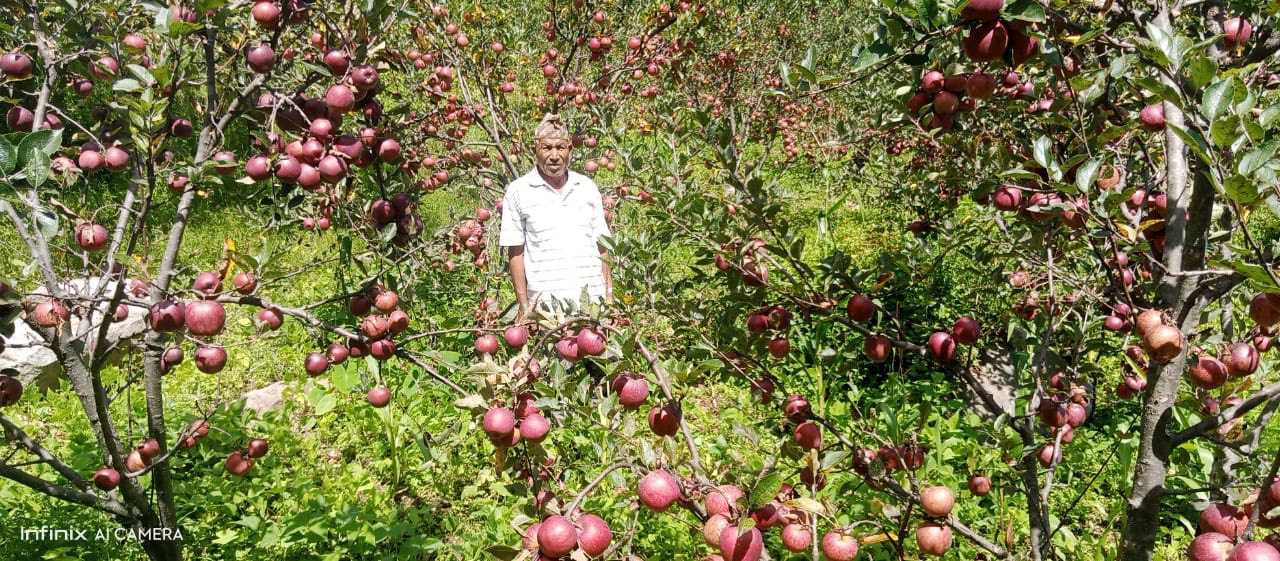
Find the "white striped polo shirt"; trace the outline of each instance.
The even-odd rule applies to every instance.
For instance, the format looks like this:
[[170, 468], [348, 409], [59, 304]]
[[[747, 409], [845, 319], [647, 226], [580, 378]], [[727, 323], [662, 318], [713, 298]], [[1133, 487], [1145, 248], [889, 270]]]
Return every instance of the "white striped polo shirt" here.
[[566, 184], [558, 191], [544, 180], [535, 168], [507, 186], [504, 194], [499, 242], [501, 246], [524, 246], [524, 263], [530, 302], [540, 295], [578, 302], [584, 286], [593, 299], [604, 299], [605, 287], [601, 257], [596, 244], [600, 237], [611, 235], [605, 220], [602, 199], [597, 185], [588, 177], [569, 170]]

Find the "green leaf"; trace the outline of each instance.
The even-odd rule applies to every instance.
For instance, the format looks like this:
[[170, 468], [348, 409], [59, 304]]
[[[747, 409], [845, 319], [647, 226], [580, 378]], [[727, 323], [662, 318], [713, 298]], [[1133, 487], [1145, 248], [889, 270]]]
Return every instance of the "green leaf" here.
[[1237, 132], [1240, 122], [1240, 117], [1236, 115], [1227, 115], [1214, 121], [1210, 128], [1210, 137], [1215, 145], [1221, 148], [1229, 147], [1237, 137]]
[[61, 130], [54, 131], [46, 129], [22, 136], [17, 148], [17, 167], [25, 169], [28, 161], [32, 158], [34, 153], [38, 152], [48, 154], [48, 146], [53, 143], [55, 134], [56, 134], [59, 146], [61, 141]]
[[1274, 140], [1246, 153], [1241, 158], [1237, 167], [1238, 174], [1249, 176], [1272, 160], [1280, 142]]
[[1082, 193], [1088, 193], [1096, 180], [1102, 161], [1098, 158], [1092, 158], [1077, 169], [1076, 174], [1075, 181], [1077, 189]]
[[1249, 205], [1255, 202], [1260, 198], [1257, 186], [1252, 180], [1238, 174], [1234, 174], [1227, 178], [1224, 183], [1224, 189], [1228, 198], [1243, 205]]
[[816, 54], [814, 46], [811, 45], [807, 50], [804, 59], [800, 62], [800, 67], [806, 70], [811, 74], [816, 72], [815, 66], [816, 62]]
[[129, 93], [135, 93], [141, 91], [143, 88], [139, 81], [131, 78], [124, 78], [115, 82], [112, 87], [113, 91]]
[[333, 395], [325, 392], [322, 397], [319, 398], [315, 404], [315, 416], [322, 416], [334, 410], [337, 404], [337, 398]]
[[341, 392], [349, 392], [358, 386], [360, 382], [359, 376], [352, 366], [353, 362], [347, 362], [338, 367], [330, 369], [330, 379], [333, 383], [335, 388]]
[[137, 79], [141, 83], [149, 87], [156, 84], [156, 78], [144, 67], [137, 64], [129, 64], [125, 66]]
[[1220, 80], [1207, 88], [1204, 92], [1201, 104], [1201, 112], [1211, 121], [1215, 121], [1218, 117], [1231, 101], [1233, 92], [1233, 84], [1231, 80]]
[[27, 161], [23, 169], [23, 173], [28, 184], [33, 188], [41, 186], [48, 178], [50, 173], [51, 162], [48, 154], [41, 151], [35, 151]]
[[779, 472], [773, 471], [761, 478], [752, 489], [749, 496], [750, 508], [754, 509], [764, 505], [775, 498], [783, 483], [782, 477]]
[[1212, 165], [1213, 162], [1209, 155], [1209, 147], [1202, 135], [1198, 131], [1186, 129], [1169, 123], [1167, 127], [1184, 140], [1194, 153], [1206, 164]]
[[1211, 82], [1218, 72], [1218, 66], [1212, 59], [1202, 56], [1197, 56], [1188, 62], [1185, 69], [1185, 73], [1189, 80], [1190, 89], [1197, 90], [1202, 88]]
[[1246, 262], [1242, 260], [1233, 260], [1228, 262], [1216, 261], [1210, 263], [1215, 268], [1225, 267], [1233, 270], [1241, 274], [1247, 278], [1252, 288], [1259, 291], [1268, 292], [1280, 292], [1280, 287], [1273, 282], [1265, 269], [1261, 266]]
[[1182, 105], [1182, 98], [1178, 91], [1163, 82], [1151, 78], [1145, 77], [1134, 80], [1135, 84], [1144, 89], [1151, 91], [1155, 99], [1149, 99], [1147, 103], [1152, 103], [1165, 100], [1173, 102], [1178, 105]]
[[11, 173], [16, 169], [17, 163], [17, 148], [7, 138], [0, 136], [0, 175], [7, 175]]
[[779, 62], [778, 65], [779, 74], [784, 88], [790, 88], [792, 85], [790, 75], [790, 68], [788, 64], [784, 62]]
[[1033, 151], [1034, 159], [1040, 166], [1047, 170], [1051, 169], [1053, 165], [1052, 143], [1047, 136], [1041, 136], [1034, 141]]
[[1265, 128], [1270, 128], [1276, 121], [1277, 117], [1280, 117], [1280, 105], [1273, 105], [1264, 110], [1259, 119], [1259, 124]]
[[1045, 11], [1043, 6], [1040, 2], [1032, 0], [1017, 0], [1004, 8], [1003, 15], [1005, 19], [1010, 19], [1038, 23], [1043, 23], [1045, 20]]

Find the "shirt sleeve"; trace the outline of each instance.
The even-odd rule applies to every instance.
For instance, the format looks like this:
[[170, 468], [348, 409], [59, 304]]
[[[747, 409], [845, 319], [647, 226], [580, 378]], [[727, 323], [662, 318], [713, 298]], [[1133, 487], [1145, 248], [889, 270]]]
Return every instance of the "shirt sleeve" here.
[[612, 236], [605, 218], [605, 210], [600, 192], [597, 185], [594, 191], [594, 196], [596, 208], [595, 216], [593, 217], [592, 232], [594, 238], [598, 241], [601, 237]]
[[513, 189], [509, 188], [503, 198], [499, 239], [499, 246], [522, 246], [525, 242], [524, 222], [516, 198], [513, 194]]

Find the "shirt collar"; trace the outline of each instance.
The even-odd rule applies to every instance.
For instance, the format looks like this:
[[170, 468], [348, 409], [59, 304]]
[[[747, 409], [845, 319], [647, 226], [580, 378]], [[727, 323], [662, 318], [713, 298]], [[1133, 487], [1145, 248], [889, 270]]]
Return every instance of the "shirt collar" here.
[[571, 170], [567, 170], [567, 178], [564, 187], [561, 191], [557, 191], [545, 181], [535, 166], [531, 171], [526, 174], [528, 184], [535, 187], [540, 186], [557, 193], [566, 194], [572, 190], [579, 182], [580, 176]]

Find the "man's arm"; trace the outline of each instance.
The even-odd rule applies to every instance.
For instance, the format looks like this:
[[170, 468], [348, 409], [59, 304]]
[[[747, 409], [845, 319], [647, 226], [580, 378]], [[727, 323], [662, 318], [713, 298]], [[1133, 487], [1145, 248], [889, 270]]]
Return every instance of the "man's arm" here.
[[519, 313], [519, 317], [523, 317], [527, 310], [529, 305], [527, 289], [527, 280], [525, 275], [524, 258], [524, 245], [508, 247], [509, 267], [514, 289], [516, 293], [520, 307]]
[[601, 264], [605, 287], [605, 302], [612, 302], [613, 296], [611, 270], [608, 260], [608, 254], [606, 248], [601, 244], [597, 243], [598, 248], [601, 260]]

